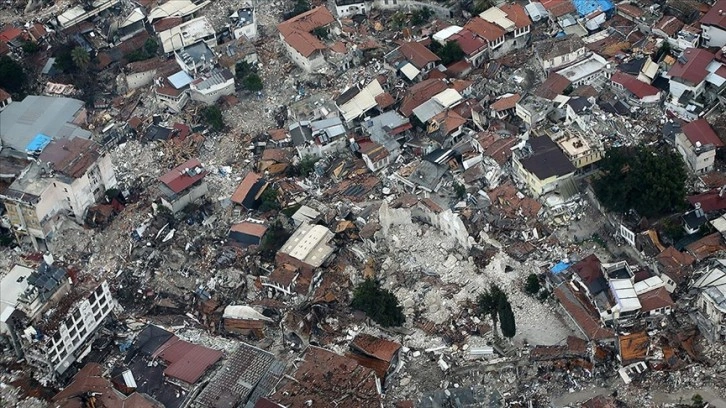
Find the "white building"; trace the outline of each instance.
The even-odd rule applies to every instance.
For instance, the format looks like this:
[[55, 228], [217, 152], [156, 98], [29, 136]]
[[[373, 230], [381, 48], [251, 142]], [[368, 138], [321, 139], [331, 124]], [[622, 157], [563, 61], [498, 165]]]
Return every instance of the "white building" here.
[[698, 312], [697, 323], [702, 333], [711, 341], [726, 341], [726, 260], [719, 259], [713, 267], [703, 273], [700, 278], [694, 282], [693, 287], [699, 290], [696, 305]]
[[151, 10], [148, 16], [148, 21], [152, 23], [157, 20], [170, 17], [187, 17], [192, 15], [212, 2], [209, 0], [205, 0], [201, 1], [197, 0], [175, 0], [173, 1], [167, 1]]
[[214, 48], [217, 42], [216, 33], [212, 25], [206, 17], [200, 17], [188, 21], [180, 25], [161, 32], [157, 35], [161, 43], [163, 52], [167, 54], [185, 47], [190, 46], [200, 41], [204, 41], [210, 48]]
[[247, 6], [238, 10], [231, 15], [230, 16], [234, 24], [232, 31], [235, 39], [245, 38], [249, 40], [254, 40], [257, 36], [257, 23], [255, 9], [251, 7]]
[[295, 231], [278, 252], [278, 257], [283, 260], [297, 260], [294, 264], [303, 264], [302, 267], [313, 269], [321, 266], [334, 251], [335, 247], [330, 244], [334, 236], [332, 232], [325, 227], [320, 225], [309, 224], [305, 222]]
[[682, 126], [682, 132], [677, 134], [675, 140], [676, 148], [683, 158], [690, 170], [697, 174], [703, 174], [712, 171], [714, 166], [717, 149], [723, 147], [723, 143], [710, 125], [704, 118], [696, 120]]
[[702, 39], [702, 46], [707, 48], [714, 47], [722, 47], [726, 45], [726, 0], [718, 0], [711, 8], [700, 20], [700, 24], [702, 31], [701, 37]]
[[358, 14], [367, 14], [368, 9], [365, 0], [335, 0], [336, 10], [336, 15], [339, 17], [347, 17]]
[[8, 220], [13, 227], [18, 242], [28, 237], [35, 248], [40, 248], [53, 234], [60, 224], [57, 215], [68, 215], [75, 218], [76, 222], [82, 224], [88, 209], [104, 196], [106, 190], [116, 187], [116, 180], [110, 155], [100, 152], [100, 146], [95, 142], [79, 138], [49, 141], [36, 162], [31, 163], [27, 169], [17, 178], [0, 198], [6, 207]]
[[195, 158], [193, 158], [171, 170], [159, 178], [159, 187], [162, 205], [169, 209], [172, 213], [176, 213], [182, 210], [188, 205], [196, 201], [204, 196], [208, 193], [208, 185], [204, 179], [208, 173], [203, 167], [199, 160]]
[[597, 54], [592, 54], [590, 57], [566, 68], [556, 71], [556, 72], [569, 80], [574, 88], [581, 85], [591, 85], [601, 78], [607, 79], [610, 77], [609, 66], [608, 62], [604, 58]]
[[[27, 287], [18, 300], [17, 311], [3, 314], [2, 319], [10, 333], [16, 353], [24, 357], [28, 364], [33, 367], [37, 379], [43, 383], [59, 380], [72, 364], [83, 359], [91, 350], [91, 345], [96, 336], [97, 330], [114, 308], [114, 303], [108, 284], [105, 280], [87, 296], [76, 303], [65, 316], [53, 316], [53, 308], [62, 297], [67, 295], [69, 285], [65, 270], [42, 263], [38, 271], [23, 277], [27, 282]], [[41, 314], [49, 315], [54, 318], [49, 320], [40, 319]]]
[[582, 39], [574, 34], [559, 38], [553, 38], [540, 42], [534, 48], [535, 54], [544, 71], [552, 70], [579, 62], [586, 58], [590, 53]]
[[196, 79], [190, 85], [190, 95], [192, 100], [198, 101], [208, 105], [214, 104], [220, 97], [234, 94], [235, 90], [235, 81], [234, 76], [228, 69], [217, 69]]
[[305, 71], [309, 73], [314, 72], [326, 66], [325, 54], [328, 48], [313, 32], [314, 30], [327, 27], [333, 23], [335, 19], [328, 9], [320, 6], [292, 18], [282, 23], [277, 26], [282, 43], [293, 62]]

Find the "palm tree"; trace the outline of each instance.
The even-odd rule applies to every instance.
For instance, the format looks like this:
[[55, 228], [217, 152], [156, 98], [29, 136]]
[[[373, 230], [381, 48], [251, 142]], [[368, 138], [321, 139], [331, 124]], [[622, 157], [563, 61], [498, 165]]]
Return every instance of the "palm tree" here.
[[497, 335], [496, 325], [497, 327], [499, 306], [502, 301], [506, 301], [506, 294], [496, 285], [492, 284], [488, 290], [480, 294], [477, 300], [479, 311], [481, 315], [489, 315], [493, 322], [492, 329], [494, 334]]
[[79, 46], [74, 48], [71, 52], [71, 57], [74, 64], [81, 70], [85, 70], [90, 62], [90, 56], [88, 52], [87, 52], [85, 48]]

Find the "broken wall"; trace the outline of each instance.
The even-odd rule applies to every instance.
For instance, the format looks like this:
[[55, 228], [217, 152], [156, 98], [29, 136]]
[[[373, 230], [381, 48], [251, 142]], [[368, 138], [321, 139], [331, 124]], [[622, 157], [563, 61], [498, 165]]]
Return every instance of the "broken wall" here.
[[396, 225], [409, 225], [413, 224], [413, 220], [417, 219], [435, 227], [445, 235], [456, 240], [460, 246], [469, 251], [475, 241], [473, 237], [470, 237], [463, 222], [458, 215], [453, 212], [449, 209], [439, 212], [435, 212], [420, 204], [408, 209], [404, 208], [396, 209], [390, 208], [386, 201], [379, 207], [379, 221], [383, 235], [388, 235], [390, 227]]

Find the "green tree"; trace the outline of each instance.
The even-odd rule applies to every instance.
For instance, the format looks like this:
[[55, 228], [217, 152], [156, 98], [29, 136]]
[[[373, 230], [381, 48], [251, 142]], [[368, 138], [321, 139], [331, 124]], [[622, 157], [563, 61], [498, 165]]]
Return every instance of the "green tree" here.
[[536, 274], [532, 273], [527, 278], [525, 285], [525, 292], [526, 292], [531, 295], [535, 295], [538, 294], [541, 288], [538, 276]]
[[515, 318], [512, 310], [511, 305], [506, 296], [504, 296], [499, 298], [498, 310], [498, 314], [500, 323], [500, 327], [503, 335], [508, 338], [512, 338], [516, 333], [516, 327]]
[[703, 398], [700, 394], [694, 394], [691, 399], [692, 405], [691, 403], [691, 407], [696, 408], [701, 408], [705, 406], [705, 402]]
[[647, 217], [654, 217], [663, 215], [676, 210], [680, 210], [684, 206], [686, 172], [681, 157], [667, 148], [655, 149], [644, 147], [621, 147], [608, 150], [605, 156], [600, 162], [601, 174], [594, 181], [593, 185], [597, 197], [604, 206], [611, 211], [624, 212], [634, 209], [641, 215]]
[[320, 159], [312, 156], [308, 155], [303, 157], [300, 162], [296, 165], [290, 167], [289, 176], [294, 177], [299, 176], [306, 177], [312, 173], [315, 168], [315, 163]]
[[144, 51], [143, 49], [136, 49], [125, 55], [124, 57], [128, 62], [132, 62], [141, 61], [148, 59], [149, 57]]
[[27, 78], [22, 66], [7, 56], [2, 56], [0, 59], [0, 87], [12, 94], [17, 94], [22, 92], [26, 86]]
[[29, 54], [33, 54], [39, 51], [40, 50], [40, 46], [35, 42], [29, 41], [25, 41], [22, 45], [22, 49], [24, 53]]
[[405, 13], [398, 11], [391, 16], [391, 23], [394, 28], [396, 28], [400, 29], [406, 26], [406, 23], [408, 19], [407, 15]]
[[[464, 58], [465, 54], [458, 43], [453, 41], [447, 43], [443, 46], [438, 45], [435, 41], [432, 44], [434, 52], [441, 60], [441, 64], [447, 65], [459, 61]], [[435, 46], [435, 44], [439, 46]]]
[[491, 319], [493, 323], [493, 330], [496, 332], [495, 328], [498, 321], [498, 316], [499, 306], [501, 299], [506, 299], [506, 294], [496, 285], [492, 284], [489, 289], [479, 295], [477, 300], [480, 316], [488, 315]]
[[270, 186], [264, 190], [260, 197], [261, 205], [260, 203], [259, 210], [261, 212], [265, 212], [273, 210], [279, 210], [281, 206], [278, 197], [278, 189]]
[[455, 182], [453, 186], [455, 194], [458, 199], [462, 199], [465, 198], [467, 193], [466, 188], [464, 185]]
[[433, 14], [430, 8], [424, 6], [423, 8], [416, 10], [412, 13], [411, 22], [412, 25], [417, 26], [429, 21]]
[[81, 70], [85, 70], [88, 66], [90, 62], [90, 56], [87, 50], [83, 47], [77, 46], [71, 52], [71, 58], [75, 66]]
[[474, 14], [479, 14], [484, 11], [485, 11], [490, 8], [494, 5], [492, 1], [493, 0], [475, 0], [471, 3], [473, 3], [473, 10], [472, 10]]
[[265, 234], [261, 244], [261, 256], [265, 262], [270, 262], [274, 261], [277, 252], [285, 243], [290, 238], [291, 233], [287, 231], [279, 220], [275, 220], [270, 225]]
[[223, 130], [225, 126], [224, 121], [222, 114], [220, 110], [216, 105], [212, 105], [207, 107], [202, 110], [202, 118], [205, 123], [215, 131], [219, 131]]
[[147, 58], [150, 58], [155, 55], [158, 49], [159, 45], [153, 38], [149, 38], [145, 41], [143, 49], [146, 54], [147, 54]]
[[252, 73], [252, 65], [250, 64], [246, 61], [239, 61], [235, 66], [235, 74], [237, 79], [241, 81], [251, 73]]
[[369, 278], [355, 288], [351, 308], [365, 312], [367, 316], [379, 324], [384, 327], [395, 326], [399, 326], [405, 322], [405, 317], [403, 314], [403, 308], [399, 305], [398, 300], [392, 292], [381, 288], [378, 282]]
[[328, 36], [329, 32], [327, 28], [323, 27], [318, 27], [313, 30], [313, 34], [315, 34], [319, 39], [324, 40], [328, 38]]
[[242, 84], [245, 89], [253, 92], [257, 92], [263, 90], [263, 83], [261, 77], [257, 74], [253, 72], [249, 74], [243, 79]]
[[293, 9], [289, 15], [288, 14], [288, 19], [294, 17], [298, 15], [306, 12], [310, 10], [311, 8], [310, 3], [306, 0], [297, 0]]

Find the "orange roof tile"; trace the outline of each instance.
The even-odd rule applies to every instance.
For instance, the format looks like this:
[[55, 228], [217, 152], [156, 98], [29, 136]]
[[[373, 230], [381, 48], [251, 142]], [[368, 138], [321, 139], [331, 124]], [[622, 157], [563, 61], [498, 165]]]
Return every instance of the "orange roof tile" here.
[[506, 3], [497, 7], [506, 14], [508, 19], [515, 23], [516, 28], [523, 28], [531, 25], [531, 21], [526, 12], [524, 8], [520, 4], [516, 3]]
[[504, 36], [505, 32], [502, 28], [479, 17], [474, 17], [465, 24], [464, 28], [472, 32], [490, 42], [494, 41]]
[[506, 110], [513, 109], [521, 98], [521, 96], [517, 93], [500, 98], [490, 105], [491, 109], [496, 112]]
[[277, 25], [278, 30], [289, 45], [306, 57], [310, 56], [317, 50], [323, 50], [327, 48], [317, 37], [311, 34], [314, 29], [325, 26], [335, 21], [335, 19], [327, 8], [323, 6], [319, 6], [281, 23]]

